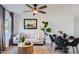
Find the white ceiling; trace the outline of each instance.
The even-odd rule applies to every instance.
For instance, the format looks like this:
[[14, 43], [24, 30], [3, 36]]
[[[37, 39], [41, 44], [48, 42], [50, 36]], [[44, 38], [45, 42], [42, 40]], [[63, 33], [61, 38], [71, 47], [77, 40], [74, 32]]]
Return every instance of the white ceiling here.
[[[49, 6], [45, 9], [43, 9], [49, 13], [56, 14], [60, 14], [64, 13], [65, 14], [69, 14], [75, 16], [79, 16], [79, 4], [50, 4], [46, 5]], [[30, 8], [29, 8], [23, 4], [3, 4], [4, 7], [8, 10], [12, 12], [20, 14], [24, 12], [22, 11], [30, 10]], [[40, 6], [42, 5], [38, 5], [38, 7]], [[30, 13], [30, 12], [29, 11], [29, 13]]]

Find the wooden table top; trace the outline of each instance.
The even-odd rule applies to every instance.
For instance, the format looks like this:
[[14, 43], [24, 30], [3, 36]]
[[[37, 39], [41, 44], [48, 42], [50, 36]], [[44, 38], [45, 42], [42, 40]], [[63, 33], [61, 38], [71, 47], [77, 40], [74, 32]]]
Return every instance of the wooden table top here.
[[28, 47], [33, 46], [33, 43], [32, 43], [29, 45], [25, 45], [25, 43], [20, 43], [19, 42], [18, 47]]

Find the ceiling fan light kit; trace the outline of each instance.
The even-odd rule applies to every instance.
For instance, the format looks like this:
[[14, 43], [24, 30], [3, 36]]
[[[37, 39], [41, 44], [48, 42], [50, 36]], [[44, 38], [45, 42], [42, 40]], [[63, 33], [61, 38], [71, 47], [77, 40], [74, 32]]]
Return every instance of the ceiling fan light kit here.
[[39, 11], [35, 10], [32, 12], [36, 14], [36, 13]]
[[32, 11], [33, 15], [37, 15], [35, 14], [39, 12], [40, 13], [46, 14], [46, 12], [41, 10], [48, 7], [46, 6], [48, 5], [44, 5], [42, 6], [37, 8], [37, 4], [33, 4], [34, 7], [33, 7], [28, 4], [25, 5], [31, 9], [33, 10], [29, 10], [23, 12], [31, 12]]
[[36, 10], [31, 11], [33, 12], [33, 15], [37, 14], [39, 12]]

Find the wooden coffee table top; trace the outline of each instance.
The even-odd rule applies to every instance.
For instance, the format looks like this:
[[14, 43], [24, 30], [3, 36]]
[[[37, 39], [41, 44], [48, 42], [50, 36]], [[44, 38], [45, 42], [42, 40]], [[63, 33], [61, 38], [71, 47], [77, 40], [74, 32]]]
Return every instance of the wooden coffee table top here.
[[19, 42], [18, 47], [28, 47], [33, 46], [33, 43], [32, 43], [29, 45], [25, 45], [25, 43], [20, 43]]

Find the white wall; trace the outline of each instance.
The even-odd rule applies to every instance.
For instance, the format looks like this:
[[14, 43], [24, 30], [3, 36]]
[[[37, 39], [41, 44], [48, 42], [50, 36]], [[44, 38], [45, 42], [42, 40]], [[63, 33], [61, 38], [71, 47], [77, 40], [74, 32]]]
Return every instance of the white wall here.
[[[67, 15], [58, 15], [54, 14], [56, 15], [50, 14], [49, 13], [44, 15], [42, 14], [38, 14], [34, 16], [30, 13], [28, 13], [26, 14], [19, 15], [14, 17], [16, 17], [15, 22], [15, 30], [16, 34], [18, 31], [19, 33], [24, 32], [36, 32], [41, 29], [39, 28], [42, 27], [42, 22], [43, 20], [48, 21], [50, 26], [52, 29], [52, 33], [57, 33], [57, 31], [61, 30], [69, 34], [69, 35], [73, 35], [73, 23], [74, 19], [73, 21], [73, 16]], [[27, 30], [29, 29], [24, 29], [24, 23], [23, 25], [24, 19], [29, 19], [30, 18], [36, 18], [37, 20], [38, 27], [37, 25], [37, 28], [39, 29], [34, 29], [32, 30], [33, 29]]]
[[75, 17], [77, 18], [74, 18], [74, 33], [75, 37], [79, 37], [79, 17]]
[[14, 14], [14, 34], [15, 34], [19, 33], [18, 28], [19, 30], [19, 21], [20, 17], [19, 19], [20, 15], [18, 14]]
[[[40, 30], [40, 27], [42, 27], [42, 21], [45, 20], [43, 21], [48, 21], [50, 26], [52, 29], [52, 34], [55, 33], [57, 33], [57, 31], [61, 30], [65, 32], [70, 35], [73, 35], [74, 33], [73, 24], [73, 20], [74, 22], [73, 16], [65, 14], [63, 16], [62, 14], [60, 15], [54, 14], [54, 15], [50, 13], [46, 14], [38, 14], [34, 16], [30, 13], [26, 13], [28, 14], [15, 15], [15, 33], [19, 33], [28, 32], [36, 32]], [[27, 30], [29, 29], [24, 29], [24, 22], [23, 24], [24, 20], [25, 19], [29, 19], [30, 18], [36, 18], [37, 20], [37, 28], [39, 29], [33, 29]], [[49, 37], [48, 36], [47, 41], [50, 41]]]

